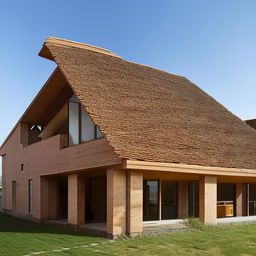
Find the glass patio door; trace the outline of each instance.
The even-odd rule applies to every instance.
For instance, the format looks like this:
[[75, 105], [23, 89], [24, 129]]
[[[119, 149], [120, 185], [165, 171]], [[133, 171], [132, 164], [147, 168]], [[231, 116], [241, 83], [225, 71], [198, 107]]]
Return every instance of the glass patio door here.
[[256, 214], [256, 184], [248, 184], [248, 215], [251, 216], [255, 216]]
[[162, 220], [175, 219], [177, 218], [177, 184], [176, 182], [168, 181], [162, 181], [161, 186], [161, 218]]
[[159, 220], [159, 181], [157, 180], [147, 180], [143, 182], [143, 219], [144, 221]]
[[177, 219], [177, 182], [169, 181], [162, 181], [161, 183], [157, 180], [145, 180], [143, 183], [143, 220], [146, 221], [160, 220]]

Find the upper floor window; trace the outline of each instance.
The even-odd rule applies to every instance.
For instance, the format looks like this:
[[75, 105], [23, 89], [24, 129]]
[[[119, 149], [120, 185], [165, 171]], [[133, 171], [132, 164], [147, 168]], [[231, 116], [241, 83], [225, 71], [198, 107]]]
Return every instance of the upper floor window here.
[[77, 98], [78, 97], [72, 96], [69, 101], [69, 116], [68, 120], [69, 124], [69, 144], [70, 146], [89, 141], [99, 138], [103, 137], [103, 135], [90, 118], [89, 116], [82, 106]]

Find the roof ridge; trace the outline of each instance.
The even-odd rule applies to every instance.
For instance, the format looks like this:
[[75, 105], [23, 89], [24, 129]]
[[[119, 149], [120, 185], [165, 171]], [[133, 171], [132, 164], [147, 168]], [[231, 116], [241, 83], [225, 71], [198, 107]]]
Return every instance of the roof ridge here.
[[115, 57], [121, 58], [118, 55], [112, 52], [111, 51], [100, 47], [87, 44], [74, 41], [64, 39], [60, 38], [53, 37], [49, 37], [45, 40], [44, 44], [46, 45], [49, 44], [56, 45], [60, 45], [68, 47], [74, 47], [82, 49], [84, 49], [96, 52], [101, 53]]

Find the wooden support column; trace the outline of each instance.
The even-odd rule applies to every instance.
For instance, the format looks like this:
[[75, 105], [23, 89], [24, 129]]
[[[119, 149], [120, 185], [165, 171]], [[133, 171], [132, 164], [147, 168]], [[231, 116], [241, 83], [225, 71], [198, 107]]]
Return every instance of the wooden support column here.
[[85, 220], [85, 181], [83, 177], [81, 175], [77, 174], [72, 174], [68, 176], [68, 223], [70, 224], [77, 225], [84, 224]]
[[178, 218], [182, 219], [183, 218], [187, 218], [188, 216], [188, 181], [180, 181], [179, 183], [179, 187], [178, 204]]
[[243, 184], [241, 183], [236, 183], [236, 214], [237, 218], [239, 216], [243, 216]]
[[216, 224], [217, 218], [217, 178], [216, 176], [204, 175], [206, 176], [201, 176], [199, 182], [199, 216], [201, 221], [206, 224]]
[[134, 235], [143, 232], [143, 183], [143, 175], [141, 171], [138, 171], [130, 170], [127, 175], [128, 179], [127, 185], [128, 184], [127, 190], [128, 194], [128, 198], [127, 207], [128, 205], [127, 214], [127, 231], [130, 235]]
[[107, 172], [107, 232], [108, 236], [113, 237], [122, 234], [126, 234], [126, 185], [127, 187], [126, 180], [126, 171], [124, 170], [108, 169]]

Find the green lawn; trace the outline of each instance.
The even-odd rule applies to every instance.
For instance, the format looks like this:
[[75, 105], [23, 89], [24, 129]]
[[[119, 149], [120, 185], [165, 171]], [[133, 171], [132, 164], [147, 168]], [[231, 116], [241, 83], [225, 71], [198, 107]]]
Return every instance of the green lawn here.
[[[18, 219], [0, 214], [0, 255], [3, 256], [29, 255], [62, 256], [73, 255], [77, 256], [84, 255], [123, 255], [139, 256], [148, 255], [187, 255], [191, 256], [196, 255], [228, 255], [232, 256], [237, 255], [256, 255], [256, 224], [209, 227], [204, 227], [202, 231], [188, 232], [184, 233], [170, 234], [123, 240], [119, 240], [115, 242], [110, 242], [106, 239], [86, 236], [81, 233], [66, 231]], [[46, 251], [41, 254], [33, 254], [31, 253], [40, 251]]]

